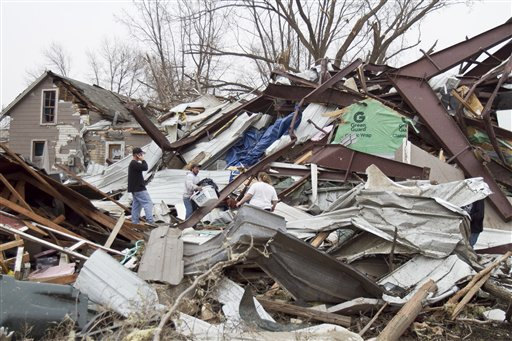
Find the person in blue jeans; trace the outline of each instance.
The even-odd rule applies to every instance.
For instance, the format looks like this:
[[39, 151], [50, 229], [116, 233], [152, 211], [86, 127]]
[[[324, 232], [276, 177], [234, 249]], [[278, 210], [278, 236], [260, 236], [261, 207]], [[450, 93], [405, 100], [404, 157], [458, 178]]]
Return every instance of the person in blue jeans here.
[[142, 209], [144, 209], [146, 222], [150, 224], [154, 224], [153, 211], [153, 203], [145, 186], [143, 175], [143, 171], [148, 171], [148, 165], [144, 158], [144, 153], [141, 148], [135, 147], [132, 152], [133, 158], [129, 165], [128, 172], [128, 192], [132, 193], [133, 201], [132, 199], [131, 219], [134, 224], [140, 224], [140, 213]]

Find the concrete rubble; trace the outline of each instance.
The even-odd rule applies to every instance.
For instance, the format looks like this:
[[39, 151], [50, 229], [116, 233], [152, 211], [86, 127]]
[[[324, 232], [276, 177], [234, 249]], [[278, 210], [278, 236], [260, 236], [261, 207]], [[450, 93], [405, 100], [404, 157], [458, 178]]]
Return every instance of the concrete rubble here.
[[[125, 103], [153, 141], [143, 147], [149, 167], [144, 177], [155, 206], [156, 225], [130, 223], [130, 194], [126, 192], [128, 155], [107, 167], [69, 177], [63, 183], [20, 157], [5, 144], [1, 144], [0, 231], [1, 298], [0, 325], [22, 336], [40, 338], [52, 322], [58, 322], [68, 315], [79, 338], [123, 338], [134, 331], [134, 318], [152, 339], [243, 340], [365, 340], [397, 340], [403, 335], [415, 339], [440, 334], [445, 339], [482, 339], [482, 325], [496, 330], [496, 340], [512, 338], [512, 131], [500, 122], [507, 122], [504, 113], [511, 112], [510, 72], [506, 59], [512, 55], [512, 22], [508, 22], [480, 35], [396, 69], [357, 60], [342, 69], [311, 68], [312, 80], [278, 70], [264, 91], [236, 102], [207, 95], [164, 112], [156, 123], [145, 118], [144, 104]], [[200, 177], [211, 179], [218, 187], [218, 199], [198, 209], [186, 221], [182, 197], [185, 168], [192, 163], [201, 163]], [[269, 173], [280, 201], [272, 213], [247, 204], [237, 209], [234, 205], [260, 170]], [[469, 243], [471, 217], [463, 208], [482, 198], [486, 201], [484, 228], [474, 248]], [[54, 310], [39, 317], [30, 305], [39, 300]], [[24, 322], [35, 325], [32, 333], [24, 334]], [[480, 54], [485, 61], [467, 69]], [[458, 75], [448, 75], [453, 66], [461, 66]], [[491, 47], [504, 43], [496, 57]]]

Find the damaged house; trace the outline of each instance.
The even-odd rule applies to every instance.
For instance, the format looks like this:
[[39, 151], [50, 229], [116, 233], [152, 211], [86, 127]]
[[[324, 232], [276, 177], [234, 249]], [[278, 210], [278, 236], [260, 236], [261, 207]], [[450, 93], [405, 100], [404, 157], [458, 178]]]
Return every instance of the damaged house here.
[[49, 173], [56, 173], [55, 165], [63, 165], [78, 173], [84, 172], [88, 166], [97, 165], [103, 166], [119, 160], [130, 153], [132, 147], [148, 144], [152, 140], [134, 119], [130, 112], [124, 105], [131, 99], [94, 85], [89, 85], [73, 79], [60, 76], [50, 71], [46, 71], [2, 111], [2, 117], [9, 117], [10, 123], [8, 145], [12, 150], [22, 155], [36, 166], [44, 169]]
[[[134, 102], [123, 105], [149, 137], [143, 148], [149, 168], [143, 175], [154, 204], [155, 226], [129, 224], [129, 195], [126, 191], [126, 170], [132, 156], [122, 156], [102, 172], [81, 177], [93, 188], [118, 197], [100, 201], [58, 183], [33, 168], [4, 146], [0, 162], [2, 168], [0, 230], [4, 252], [3, 273], [13, 272], [17, 280], [73, 284], [73, 288], [54, 287], [77, 301], [74, 316], [80, 338], [125, 338], [128, 333], [156, 340], [187, 338], [198, 340], [253, 339], [262, 340], [332, 339], [363, 340], [363, 336], [396, 341], [405, 333], [418, 338], [434, 338], [484, 340], [492, 323], [495, 340], [509, 340], [512, 317], [512, 204], [512, 132], [499, 123], [504, 111], [511, 110], [512, 20], [477, 36], [399, 68], [368, 64], [358, 59], [340, 69], [325, 62], [299, 75], [276, 69], [265, 91], [235, 102], [204, 96], [152, 118], [148, 108]], [[87, 117], [96, 118], [84, 127], [98, 126], [107, 115], [112, 128], [96, 130], [99, 144], [106, 142], [124, 110], [110, 116], [89, 88], [53, 74], [58, 91], [71, 96], [68, 105], [79, 119], [81, 105]], [[187, 219], [183, 219], [182, 199], [185, 165], [201, 163], [200, 177], [212, 180], [219, 189]], [[237, 209], [228, 203], [241, 199], [259, 171], [268, 172], [280, 199], [273, 213], [247, 204]], [[484, 230], [474, 248], [469, 243], [471, 215], [464, 208], [478, 200], [486, 200]], [[17, 331], [23, 320], [15, 308], [4, 310], [2, 324]], [[87, 299], [102, 307], [84, 321]], [[52, 320], [57, 321], [74, 309], [72, 304], [57, 311]], [[4, 274], [4, 294], [17, 283]], [[93, 155], [92, 139], [84, 137], [87, 155]], [[457, 65], [457, 75], [443, 76]], [[40, 318], [39, 334], [48, 326]], [[500, 318], [488, 322], [497, 310]], [[433, 84], [441, 76], [440, 86]]]

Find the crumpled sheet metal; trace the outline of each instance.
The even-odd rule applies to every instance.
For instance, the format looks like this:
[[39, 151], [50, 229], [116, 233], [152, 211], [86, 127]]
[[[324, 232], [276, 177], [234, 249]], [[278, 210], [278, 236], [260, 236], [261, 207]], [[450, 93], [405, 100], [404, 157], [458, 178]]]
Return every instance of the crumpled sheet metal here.
[[[405, 297], [392, 296], [384, 294], [382, 298], [386, 301], [393, 304], [405, 304], [425, 282], [431, 279], [434, 280], [437, 286], [437, 290], [434, 296], [440, 296], [452, 289], [458, 281], [466, 278], [476, 273], [469, 264], [463, 261], [455, 254], [443, 259], [434, 259], [419, 255], [407, 262], [397, 269], [380, 280], [378, 284], [385, 285], [388, 283], [398, 286], [406, 290], [410, 290]], [[430, 301], [435, 298], [429, 297]]]
[[248, 331], [241, 333], [237, 331], [233, 331], [224, 324], [216, 325], [211, 324], [186, 314], [179, 313], [178, 317], [173, 320], [177, 332], [184, 336], [200, 341], [212, 341], [237, 340], [241, 341], [250, 340], [273, 341], [277, 340], [284, 341], [310, 340], [323, 341], [341, 340], [346, 341], [363, 341], [363, 338], [356, 333], [350, 331], [340, 326], [329, 324], [322, 324], [289, 332], [252, 331]]
[[[93, 186], [106, 193], [113, 191], [123, 190], [127, 188], [128, 166], [133, 158], [132, 155], [127, 155], [121, 160], [111, 165], [106, 168], [104, 173], [105, 174], [87, 177], [83, 177], [83, 179]], [[154, 141], [143, 147], [141, 148], [145, 153], [145, 159], [148, 165], [148, 170], [150, 170], [159, 162], [162, 156], [162, 151], [158, 145]], [[143, 172], [144, 179], [148, 179], [151, 175], [151, 171]]]
[[380, 191], [390, 191], [396, 193], [417, 195], [425, 197], [438, 198], [448, 202], [458, 207], [462, 207], [478, 200], [483, 199], [492, 193], [489, 187], [482, 177], [478, 177], [438, 184], [434, 185], [429, 182], [424, 180], [395, 182], [390, 179], [375, 165], [372, 165], [367, 168], [366, 172], [368, 176], [368, 180], [365, 185], [365, 189]]
[[269, 256], [261, 255], [254, 260], [261, 268], [287, 290], [297, 300], [308, 302], [338, 303], [358, 297], [379, 297], [383, 291], [380, 287], [354, 268], [341, 262], [330, 256], [317, 250], [308, 244], [292, 236], [277, 232], [272, 241], [266, 247]]
[[457, 207], [447, 207], [433, 198], [427, 198], [410, 195], [401, 195], [390, 192], [362, 191], [357, 198], [360, 209], [358, 216], [354, 216], [352, 220], [354, 226], [392, 242], [396, 231], [397, 235], [397, 242], [429, 257], [443, 258], [451, 254], [457, 245], [463, 238], [461, 227], [464, 220], [461, 210], [453, 211]]
[[132, 314], [138, 313], [143, 314], [160, 310], [164, 307], [158, 303], [158, 297], [156, 291], [148, 284], [134, 273], [127, 269], [116, 260], [101, 250], [96, 250], [88, 260], [84, 264], [77, 279], [74, 284], [75, 288], [88, 295], [89, 299], [115, 311], [120, 314], [126, 317]]
[[205, 271], [218, 262], [227, 260], [231, 252], [236, 252], [248, 246], [252, 242], [259, 251], [254, 251], [249, 255], [249, 259], [257, 263], [266, 273], [277, 281], [293, 295], [296, 299], [308, 302], [317, 301], [337, 303], [359, 297], [378, 297], [382, 292], [381, 288], [352, 267], [342, 263], [294, 237], [285, 234], [285, 222], [283, 218], [260, 209], [246, 205], [241, 208], [234, 222], [224, 233], [201, 245], [195, 245], [185, 244], [184, 250], [185, 272], [187, 274]]

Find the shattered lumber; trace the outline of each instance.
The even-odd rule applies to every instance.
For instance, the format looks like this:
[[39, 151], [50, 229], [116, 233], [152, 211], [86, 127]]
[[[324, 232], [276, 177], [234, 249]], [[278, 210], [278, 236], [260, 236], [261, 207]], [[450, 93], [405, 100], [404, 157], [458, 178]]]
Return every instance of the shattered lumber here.
[[410, 325], [423, 308], [423, 301], [429, 293], [437, 289], [437, 285], [433, 280], [429, 280], [423, 285], [399, 311], [395, 316], [386, 326], [377, 338], [377, 341], [392, 341], [399, 340], [400, 337]]
[[[448, 312], [452, 311], [451, 319], [454, 319], [460, 312], [465, 305], [473, 296], [478, 290], [486, 281], [490, 276], [491, 271], [503, 261], [512, 255], [512, 251], [508, 251], [505, 255], [502, 256], [497, 260], [474, 276], [470, 282], [462, 289], [458, 292], [445, 304], [446, 310]], [[462, 296], [464, 296], [461, 302], [457, 303]], [[454, 307], [455, 303], [458, 306]], [[484, 278], [484, 280], [480, 280]]]
[[[483, 270], [479, 272], [465, 288], [461, 290], [462, 294], [457, 293], [452, 299], [450, 299], [449, 303], [454, 304], [461, 296], [466, 294], [453, 310], [451, 317], [452, 320], [456, 318], [459, 313], [461, 312], [464, 307], [485, 283], [489, 279], [491, 275], [491, 271], [498, 265], [512, 255], [512, 251], [509, 251], [489, 266]], [[448, 307], [452, 307], [449, 304]]]
[[324, 312], [307, 308], [296, 306], [291, 304], [278, 302], [267, 299], [260, 297], [255, 298], [260, 302], [265, 309], [272, 311], [284, 313], [290, 315], [298, 316], [303, 318], [330, 323], [338, 325], [345, 327], [350, 327], [352, 321], [352, 317], [332, 313]]

